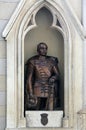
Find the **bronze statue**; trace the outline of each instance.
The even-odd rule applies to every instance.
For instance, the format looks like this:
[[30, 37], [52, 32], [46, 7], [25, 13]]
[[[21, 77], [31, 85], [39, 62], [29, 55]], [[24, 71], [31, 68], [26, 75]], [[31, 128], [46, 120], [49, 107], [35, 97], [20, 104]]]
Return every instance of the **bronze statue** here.
[[37, 49], [38, 55], [34, 56], [27, 61], [26, 64], [26, 75], [25, 80], [26, 78], [26, 100], [26, 109], [33, 109], [33, 107], [37, 110], [54, 110], [55, 108], [57, 98], [55, 93], [57, 93], [58, 89], [58, 83], [60, 74], [58, 66], [58, 59], [56, 57], [48, 56], [47, 55], [48, 46], [44, 43], [39, 43], [37, 47]]

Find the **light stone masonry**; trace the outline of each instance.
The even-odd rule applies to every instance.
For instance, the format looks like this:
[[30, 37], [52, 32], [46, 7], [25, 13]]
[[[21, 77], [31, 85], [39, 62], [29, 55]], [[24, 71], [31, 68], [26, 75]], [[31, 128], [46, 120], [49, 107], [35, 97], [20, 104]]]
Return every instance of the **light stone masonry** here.
[[[83, 76], [83, 95], [84, 93], [83, 101], [83, 105], [86, 109], [86, 38], [84, 39], [83, 48], [83, 73], [84, 71]], [[82, 18], [84, 28], [86, 32], [86, 0], [83, 0], [83, 20]]]
[[0, 106], [0, 117], [5, 117], [6, 111], [6, 106]]
[[2, 91], [0, 91], [0, 106], [5, 106], [6, 102], [5, 100], [6, 96], [6, 92]]
[[6, 42], [4, 40], [0, 40], [0, 58], [4, 59], [5, 57], [6, 59]]
[[[65, 128], [54, 128], [56, 127], [52, 128], [46, 127], [48, 128], [11, 128], [11, 130], [74, 130], [73, 128], [67, 128], [69, 129]], [[10, 130], [9, 128], [5, 130]]]
[[78, 130], [86, 130], [86, 109], [82, 109], [84, 110], [79, 111], [77, 116], [78, 120]]
[[[18, 80], [15, 74], [17, 68], [12, 70], [12, 65], [10, 68], [10, 60], [9, 60], [8, 61], [9, 65], [7, 69], [6, 63], [7, 65], [6, 56], [8, 59], [12, 56], [12, 62], [14, 68], [16, 64], [14, 61], [15, 56], [10, 53], [14, 53], [13, 54], [16, 52], [17, 48], [16, 49], [12, 48], [12, 51], [11, 48], [15, 46], [15, 39], [13, 35], [14, 35], [15, 31], [11, 30], [7, 40], [9, 41], [5, 41], [3, 37], [2, 39], [2, 33], [6, 25], [10, 19], [14, 12], [19, 2], [22, 1], [24, 2], [26, 0], [0, 0], [0, 130], [10, 130], [56, 130], [86, 130], [86, 109], [84, 114], [84, 112], [82, 112], [78, 113], [77, 119], [76, 116], [75, 116], [80, 108], [83, 108], [81, 107], [79, 99], [77, 102], [77, 97], [82, 100], [80, 96], [82, 87], [81, 84], [79, 86], [77, 82], [80, 79], [80, 72], [79, 75], [78, 80], [76, 81], [77, 80], [73, 77], [72, 81], [69, 81], [68, 77], [66, 75], [67, 81], [68, 83], [68, 80], [70, 84], [66, 84], [64, 90], [66, 93], [63, 94], [69, 96], [65, 96], [64, 103], [65, 107], [64, 108], [65, 114], [67, 117], [64, 119], [68, 118], [68, 128], [24, 128], [23, 129], [21, 124], [19, 129], [18, 126], [22, 119], [22, 109], [20, 108], [23, 108], [22, 101], [20, 100], [23, 100], [21, 96], [23, 92], [22, 87], [20, 88], [18, 88], [19, 86], [16, 85], [16, 80], [14, 83], [14, 79], [17, 80]], [[76, 75], [77, 78], [77, 70], [76, 68], [79, 68], [77, 64], [78, 63], [81, 65], [81, 55], [78, 59], [77, 57], [78, 53], [80, 53], [81, 47], [79, 46], [80, 41], [81, 40], [77, 41], [77, 45], [73, 46], [72, 45], [72, 41], [74, 44], [75, 40], [75, 39], [79, 39], [77, 37], [79, 34], [77, 30], [77, 35], [74, 33], [74, 31], [72, 24], [74, 24], [74, 22], [71, 16], [71, 14], [68, 16], [69, 15], [64, 15], [65, 9], [67, 7], [64, 7], [63, 13], [60, 9], [59, 11], [59, 4], [54, 3], [54, 1], [58, 3], [62, 2], [62, 0], [49, 0], [53, 4], [48, 6], [54, 7], [52, 6], [58, 7], [58, 12], [62, 13], [63, 19], [68, 22], [67, 23], [66, 25], [70, 27], [67, 28], [72, 31], [69, 32], [72, 34], [73, 32], [75, 37], [75, 38], [72, 39], [69, 35], [70, 40], [67, 39], [65, 43], [70, 43], [72, 49], [73, 47], [73, 50], [71, 52], [70, 49], [69, 47], [68, 49], [68, 45], [65, 48], [65, 49], [69, 50], [66, 54], [64, 52], [64, 55], [65, 59], [68, 55], [70, 58], [70, 52], [72, 55], [72, 60], [75, 56], [75, 59], [79, 62], [74, 62], [73, 66], [72, 64], [70, 65], [74, 67], [71, 69], [67, 68], [74, 73], [74, 77]], [[78, 18], [81, 22], [81, 2], [84, 1], [85, 3], [83, 3], [84, 9], [84, 16], [83, 14], [84, 22], [84, 23], [86, 27], [86, 0], [63, 0], [64, 1], [69, 1], [70, 5], [70, 7], [72, 7], [76, 16], [78, 16]], [[13, 25], [16, 29], [20, 21], [22, 22], [23, 20], [23, 18], [26, 16], [23, 14], [25, 10], [29, 9], [27, 5], [24, 4], [24, 10], [22, 14], [20, 12], [22, 19], [22, 21], [21, 18], [17, 19], [18, 23], [16, 21], [16, 25], [14, 21], [14, 25]], [[86, 87], [86, 74], [83, 75], [85, 76], [84, 79], [84, 103], [82, 104], [86, 105], [86, 91], [85, 93]], [[83, 70], [85, 73], [86, 69], [86, 52], [85, 54], [86, 47], [86, 43], [85, 41], [84, 50], [84, 65]], [[12, 72], [11, 76], [6, 77], [7, 71], [7, 70]], [[7, 47], [9, 49], [9, 53], [8, 54], [11, 54], [7, 57], [6, 54], [7, 54], [6, 50]], [[27, 0], [29, 3], [29, 1], [33, 3], [33, 1], [43, 1], [43, 0]], [[10, 79], [10, 81], [8, 85], [6, 84], [6, 80], [7, 80]], [[73, 94], [75, 101], [71, 98], [71, 95]], [[74, 25], [75, 30], [77, 28], [79, 29], [78, 23], [76, 28]], [[9, 94], [9, 90], [12, 93], [10, 98]], [[18, 102], [17, 100], [17, 95], [18, 93], [19, 98]], [[12, 124], [10, 123], [14, 123], [12, 127], [8, 124]], [[55, 17], [58, 16], [59, 13], [54, 13], [56, 14]], [[78, 128], [76, 128], [77, 123], [75, 122], [78, 122]], [[57, 19], [61, 21], [61, 17], [59, 18]], [[75, 86], [76, 89], [72, 88], [75, 87], [72, 85], [76, 85]], [[20, 109], [17, 112], [16, 108]], [[74, 48], [76, 53], [72, 53], [74, 51]], [[17, 11], [21, 10], [20, 9], [19, 7]], [[71, 22], [68, 21], [68, 18], [69, 18]], [[19, 56], [18, 54], [19, 58], [21, 58], [20, 54]], [[69, 74], [72, 75], [72, 74], [68, 71]], [[7, 94], [8, 91], [8, 97], [7, 97], [6, 98]], [[5, 117], [5, 114], [9, 115]], [[15, 118], [18, 116], [19, 119]], [[66, 30], [65, 32], [69, 34]], [[8, 88], [7, 92], [6, 91], [7, 87]], [[76, 48], [78, 48], [80, 47], [80, 49], [77, 49]], [[70, 86], [73, 86], [73, 87], [70, 88]], [[40, 7], [36, 7], [36, 9], [38, 8]], [[9, 109], [6, 110], [6, 107], [7, 108]], [[47, 0], [44, 2], [49, 1]], [[21, 43], [21, 40], [20, 42], [17, 43]], [[17, 92], [17, 87], [18, 89], [18, 91]], [[35, 7], [37, 4], [35, 5], [34, 3]], [[66, 72], [67, 70], [67, 69], [65, 70]], [[73, 82], [73, 84], [70, 83]], [[19, 26], [20, 28], [20, 23]], [[69, 58], [68, 61], [70, 60]], [[68, 91], [69, 93], [66, 92]], [[8, 101], [7, 100], [9, 97]], [[8, 106], [5, 105], [7, 104]], [[11, 79], [12, 77], [12, 81]], [[68, 116], [67, 115], [68, 112]]]
[[2, 37], [2, 32], [4, 29], [8, 21], [9, 20], [0, 20], [0, 40], [4, 40]]
[[6, 76], [4, 75], [0, 75], [0, 91], [5, 91], [6, 89]]
[[[37, 12], [40, 8], [44, 7], [48, 9], [52, 12], [53, 17], [53, 21], [52, 28], [54, 28], [59, 31], [60, 31], [64, 38], [64, 60], [65, 58], [64, 67], [65, 71], [64, 72], [64, 109], [65, 119], [64, 121], [68, 124], [62, 127], [67, 127], [68, 129], [69, 130], [71, 127], [75, 129], [77, 124], [77, 119], [76, 115], [78, 111], [82, 108], [82, 92], [81, 94], [82, 88], [82, 63], [80, 59], [82, 59], [82, 51], [81, 36], [83, 35], [82, 26], [76, 17], [75, 12], [69, 9], [67, 5], [68, 5], [67, 0], [65, 0], [65, 5], [67, 6], [64, 6], [64, 2], [59, 0], [58, 1], [54, 0], [45, 0], [47, 1], [41, 0], [35, 0], [31, 3], [27, 0], [22, 0], [18, 7], [17, 8], [14, 15], [13, 16], [10, 20], [5, 29], [3, 32], [3, 37], [5, 37], [7, 41], [7, 77], [7, 113], [6, 120], [7, 124], [6, 126], [7, 130], [12, 130], [12, 128], [16, 129], [24, 127], [26, 127], [25, 122], [25, 118], [23, 113], [24, 111], [24, 83], [23, 81], [24, 75], [23, 71], [24, 67], [24, 43], [26, 43], [26, 39], [24, 39], [26, 35], [29, 31], [37, 26], [35, 18]], [[56, 23], [58, 19], [62, 27], [58, 27]], [[32, 23], [33, 21], [33, 26], [28, 26], [31, 19]], [[75, 38], [72, 37], [72, 34], [74, 34]], [[77, 98], [75, 97], [78, 97], [78, 101], [77, 103]], [[11, 63], [10, 60], [10, 56], [11, 58]], [[31, 4], [33, 5], [31, 8]], [[14, 40], [17, 39], [19, 40]], [[36, 40], [35, 38], [34, 41]], [[77, 79], [78, 76], [78, 81]]]
[[82, 9], [81, 8], [82, 0], [68, 0], [68, 1], [71, 5], [77, 16], [80, 21], [81, 21], [81, 17]]
[[[66, 129], [68, 128], [55, 128], [57, 127], [49, 128], [50, 127], [44, 128], [36, 128], [34, 129], [34, 127], [32, 128], [11, 128], [11, 130], [73, 130], [75, 129], [71, 128]], [[8, 127], [6, 130], [10, 130]]]
[[9, 2], [12, 3], [19, 2], [21, 0], [0, 0], [0, 2], [4, 2], [5, 3]]
[[6, 3], [0, 2], [0, 19], [9, 19], [13, 13], [17, 5], [17, 3]]
[[83, 95], [84, 93], [83, 101], [83, 105], [86, 109], [86, 40], [84, 40], [83, 47], [83, 70], [85, 73], [83, 75]]
[[0, 59], [0, 75], [6, 75], [6, 59]]
[[6, 120], [5, 117], [0, 117], [0, 130], [5, 130], [6, 125], [5, 127], [5, 125], [6, 121], [4, 120]]

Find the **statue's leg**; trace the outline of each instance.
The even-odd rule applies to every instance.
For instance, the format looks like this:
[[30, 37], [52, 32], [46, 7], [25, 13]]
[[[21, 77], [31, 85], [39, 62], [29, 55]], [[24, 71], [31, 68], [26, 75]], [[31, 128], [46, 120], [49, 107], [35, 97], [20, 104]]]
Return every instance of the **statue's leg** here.
[[49, 110], [53, 110], [54, 108], [53, 97], [50, 97], [49, 99], [48, 108]]
[[51, 88], [48, 99], [48, 110], [54, 110], [54, 87], [51, 87]]
[[47, 98], [43, 97], [41, 99], [40, 106], [40, 110], [46, 110], [46, 106]]
[[40, 107], [41, 101], [40, 97], [37, 97], [37, 105], [36, 110], [40, 110]]

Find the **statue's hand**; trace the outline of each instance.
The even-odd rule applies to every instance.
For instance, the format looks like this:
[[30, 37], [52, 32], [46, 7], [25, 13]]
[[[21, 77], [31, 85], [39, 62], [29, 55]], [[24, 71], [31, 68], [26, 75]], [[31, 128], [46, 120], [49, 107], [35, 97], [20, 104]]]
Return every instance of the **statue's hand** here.
[[34, 98], [34, 96], [31, 92], [29, 95], [29, 98]]
[[29, 103], [33, 105], [36, 104], [37, 104], [37, 97], [31, 93], [29, 95]]
[[54, 83], [56, 79], [55, 80], [55, 76], [52, 76], [49, 80], [50, 85], [51, 84]]

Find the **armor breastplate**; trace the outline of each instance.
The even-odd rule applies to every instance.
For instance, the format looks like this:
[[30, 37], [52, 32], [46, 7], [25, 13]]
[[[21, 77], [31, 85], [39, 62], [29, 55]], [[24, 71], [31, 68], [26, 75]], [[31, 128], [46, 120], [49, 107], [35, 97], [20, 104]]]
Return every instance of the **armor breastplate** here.
[[29, 72], [30, 70], [31, 74], [32, 72], [34, 77], [34, 82], [31, 84], [33, 84], [32, 88], [33, 86], [33, 92], [35, 96], [40, 97], [47, 97], [49, 96], [49, 92], [51, 87], [49, 83], [49, 78], [52, 77], [53, 73], [53, 67], [55, 66], [56, 62], [55, 63], [55, 58], [50, 57], [46, 57], [46, 59], [39, 59], [39, 57], [37, 56], [33, 57], [31, 57], [33, 58], [29, 60], [29, 64], [31, 65], [30, 68]]
[[34, 85], [34, 94], [39, 97], [48, 97], [49, 89], [49, 81], [48, 83], [50, 76], [51, 78], [52, 64], [50, 64], [50, 62], [48, 60], [44, 61], [36, 60], [35, 63], [35, 77], [36, 77]]
[[53, 64], [50, 64], [47, 60], [45, 61], [35, 61], [35, 70], [36, 76], [35, 76], [37, 81], [38, 80], [41, 81], [39, 80], [43, 81], [47, 81], [51, 75], [52, 65]]

